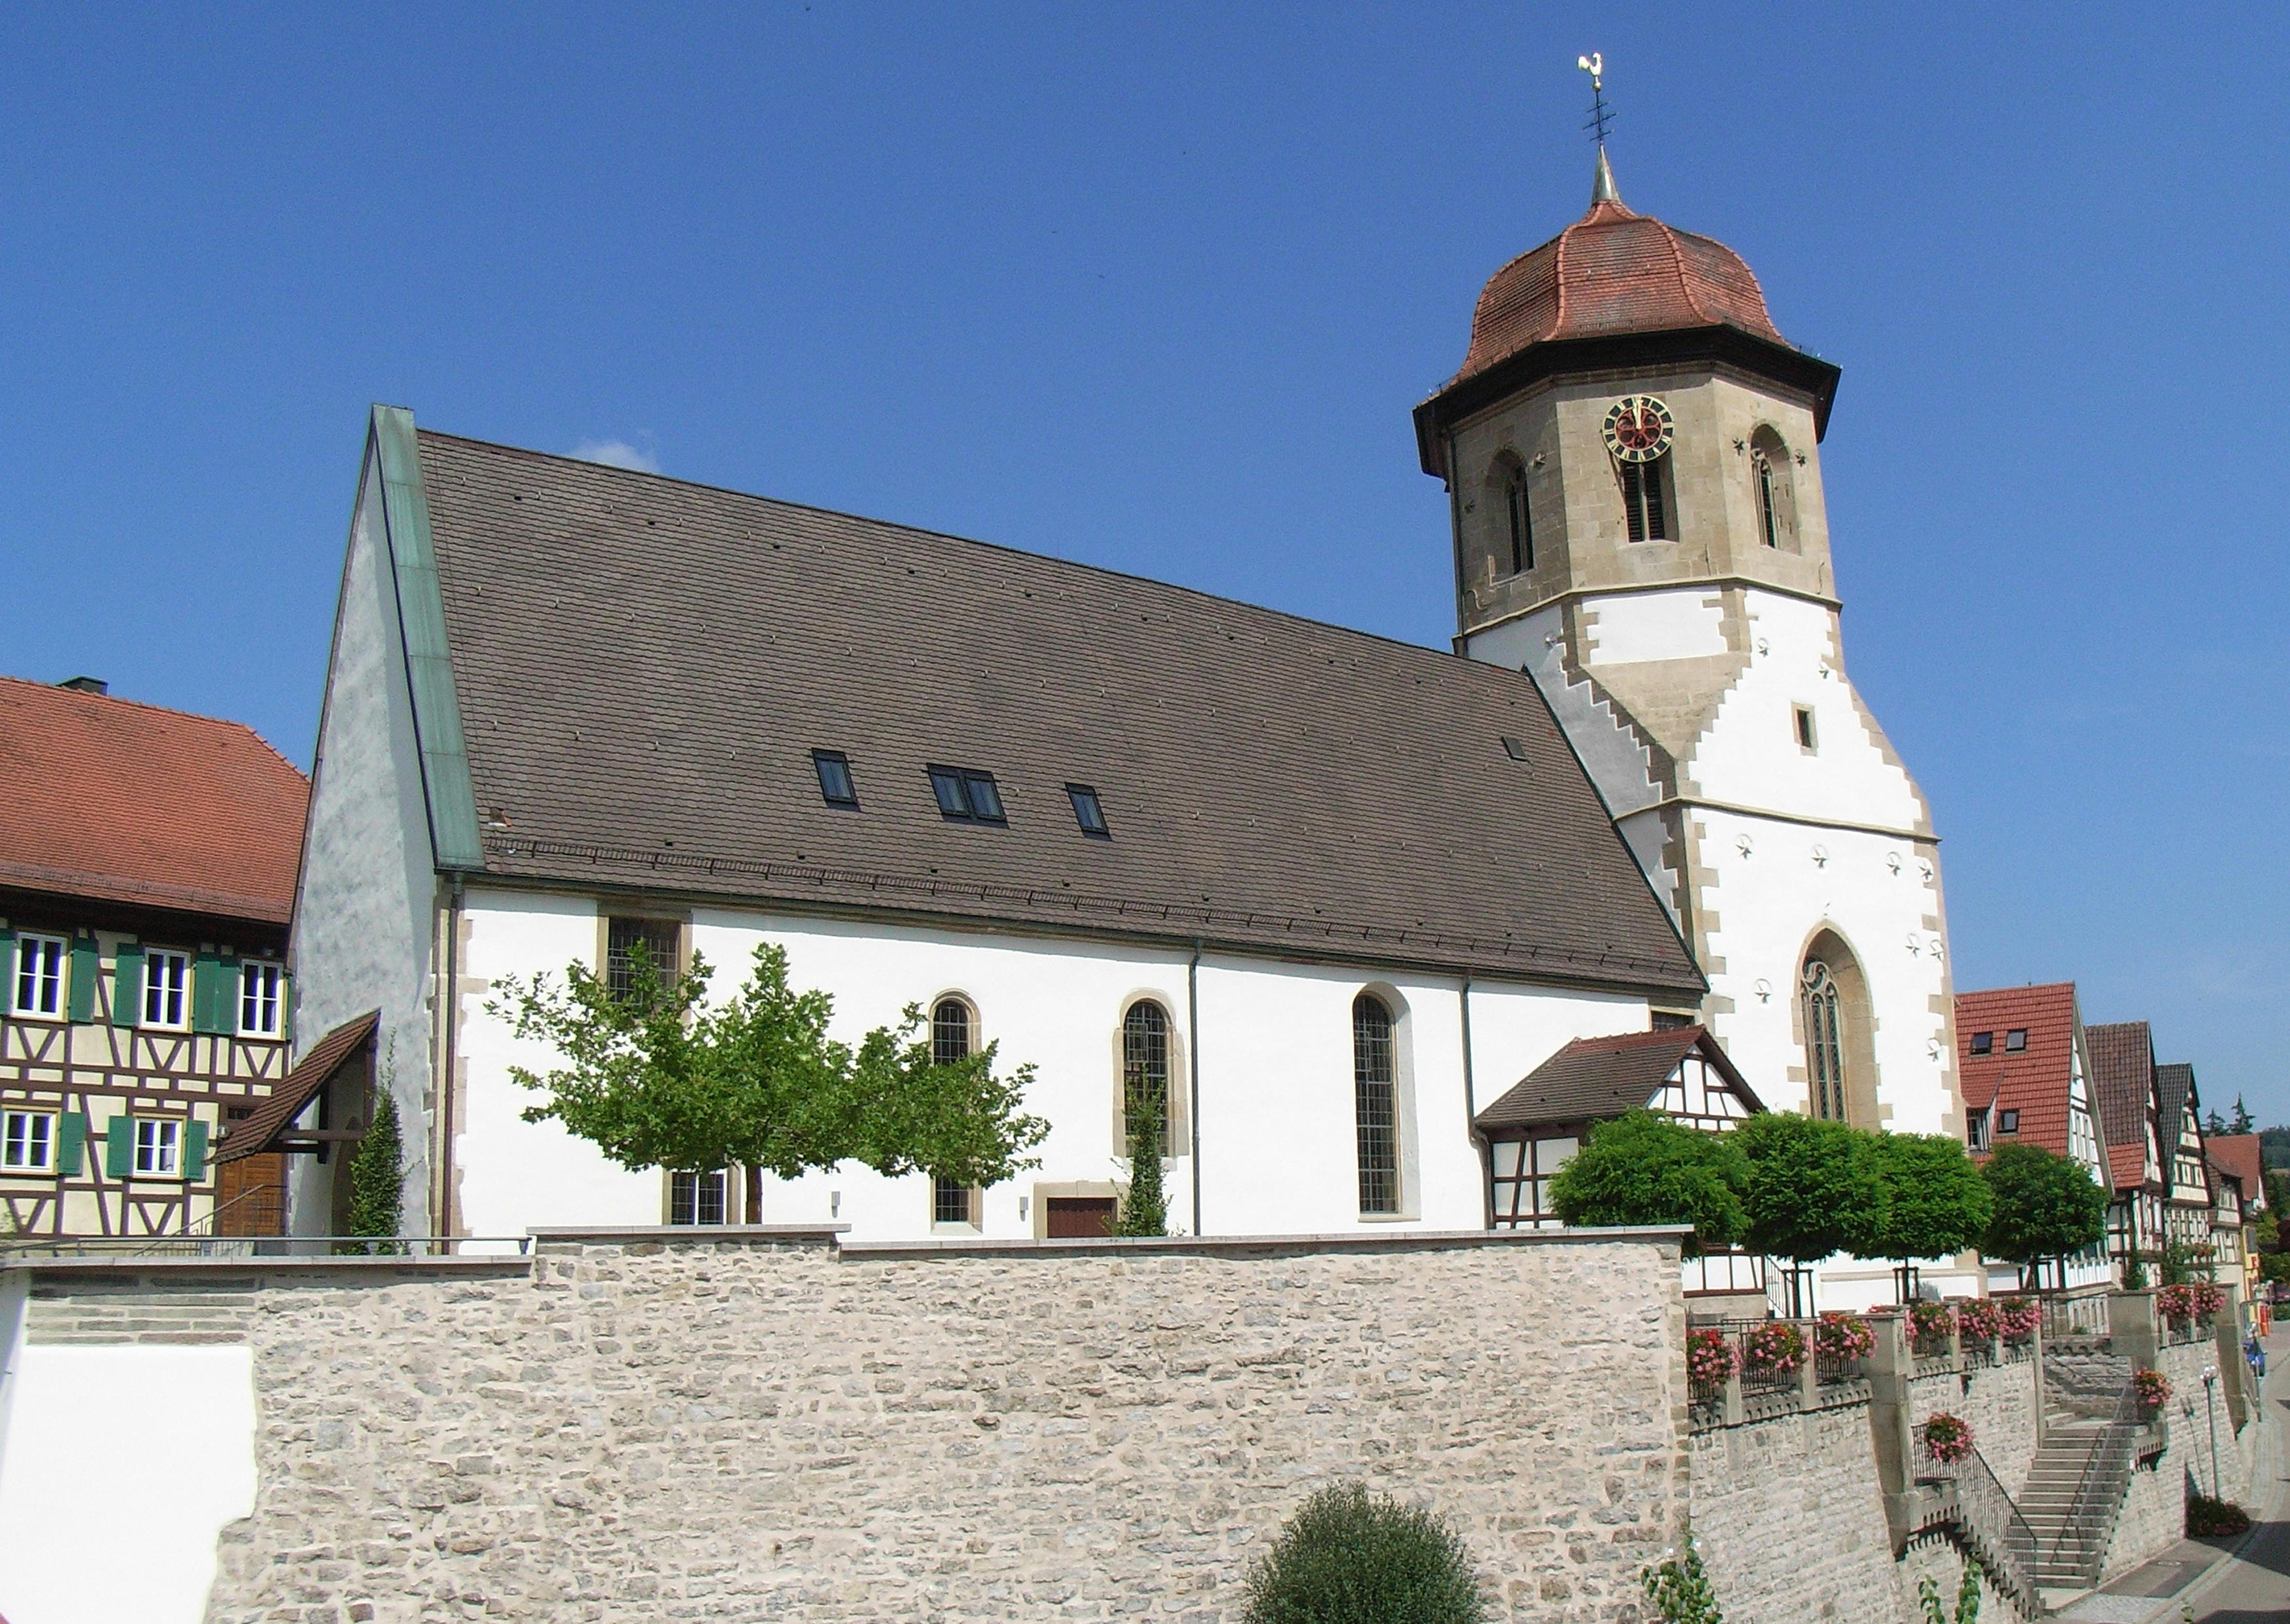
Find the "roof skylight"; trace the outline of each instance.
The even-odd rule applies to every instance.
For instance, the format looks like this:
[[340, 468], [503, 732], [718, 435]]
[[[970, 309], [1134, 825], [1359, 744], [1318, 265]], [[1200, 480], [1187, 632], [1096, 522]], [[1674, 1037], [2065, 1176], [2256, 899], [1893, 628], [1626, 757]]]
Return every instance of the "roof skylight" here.
[[1097, 791], [1091, 786], [1069, 783], [1066, 787], [1080, 830], [1085, 836], [1100, 839], [1110, 839], [1110, 833]]
[[1006, 824], [1006, 814], [993, 775], [980, 771], [933, 764], [926, 768], [935, 800], [943, 817], [950, 821], [970, 821], [998, 826]]

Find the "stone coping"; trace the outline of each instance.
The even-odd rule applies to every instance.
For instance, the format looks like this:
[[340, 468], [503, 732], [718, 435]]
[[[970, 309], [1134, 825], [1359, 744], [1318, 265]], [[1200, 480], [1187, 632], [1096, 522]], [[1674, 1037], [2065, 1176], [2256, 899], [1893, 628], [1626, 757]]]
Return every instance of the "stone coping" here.
[[1634, 1226], [1554, 1230], [1382, 1231], [1378, 1233], [1140, 1237], [1086, 1237], [1058, 1239], [936, 1237], [929, 1239], [840, 1242], [839, 1252], [850, 1258], [1111, 1255], [1192, 1255], [1346, 1252], [1453, 1250], [1490, 1246], [1567, 1245], [1618, 1242], [1677, 1242], [1693, 1233], [1690, 1226]]
[[308, 1275], [332, 1272], [364, 1275], [396, 1273], [408, 1276], [529, 1274], [533, 1259], [520, 1252], [442, 1256], [374, 1255], [190, 1257], [139, 1256], [85, 1256], [0, 1259], [0, 1274], [18, 1271], [39, 1275], [152, 1275], [227, 1276], [234, 1276]]
[[572, 1226], [532, 1228], [527, 1232], [537, 1244], [583, 1242], [605, 1244], [633, 1243], [650, 1244], [669, 1242], [701, 1245], [754, 1240], [805, 1240], [826, 1245], [850, 1230], [849, 1223], [833, 1223], [680, 1226]]

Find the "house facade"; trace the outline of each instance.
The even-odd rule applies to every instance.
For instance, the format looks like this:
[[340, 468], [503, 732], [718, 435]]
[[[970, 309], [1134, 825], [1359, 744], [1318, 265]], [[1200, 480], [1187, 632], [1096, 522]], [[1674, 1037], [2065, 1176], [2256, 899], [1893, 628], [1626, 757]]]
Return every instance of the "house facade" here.
[[10, 817], [0, 820], [0, 1215], [20, 1238], [276, 1233], [284, 1216], [284, 1166], [273, 1157], [221, 1169], [212, 1151], [229, 1125], [250, 1116], [286, 1074], [295, 991], [286, 966], [288, 927], [308, 788], [300, 772], [244, 725], [113, 698], [92, 678], [56, 686], [0, 677], [0, 758], [9, 762]]
[[[335, 1033], [373, 1015], [372, 1070], [407, 1126], [407, 1226], [481, 1238], [555, 1224], [836, 1220], [868, 1236], [1046, 1236], [1101, 1228], [1120, 1185], [1126, 1116], [1141, 1088], [1165, 1107], [1173, 1228], [1213, 1235], [1485, 1227], [1489, 1184], [1472, 1125], [1484, 1087], [1506, 1087], [1576, 1037], [1636, 1030], [1697, 1008], [1704, 982], [1531, 681], [1518, 673], [1113, 573], [927, 532], [418, 430], [407, 412], [378, 408], [370, 425], [330, 664], [292, 946], [304, 1031]], [[766, 942], [786, 950], [796, 984], [829, 992], [844, 1039], [920, 1010], [939, 1043], [1036, 1068], [1025, 1107], [1052, 1124], [1035, 1170], [981, 1192], [844, 1166], [785, 1180], [731, 1169], [623, 1171], [527, 1108], [509, 1068], [553, 1060], [512, 1035], [499, 989], [579, 962], [619, 975], [637, 948], [683, 974], [703, 958], [724, 996]], [[338, 1162], [296, 1158], [295, 1228], [318, 1233], [339, 1206]]]

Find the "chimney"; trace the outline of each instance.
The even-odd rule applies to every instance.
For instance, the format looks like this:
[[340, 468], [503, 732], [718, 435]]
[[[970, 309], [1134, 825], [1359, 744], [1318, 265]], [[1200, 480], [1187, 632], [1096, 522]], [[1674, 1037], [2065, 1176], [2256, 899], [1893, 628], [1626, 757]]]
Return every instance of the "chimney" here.
[[60, 682], [57, 685], [62, 688], [100, 696], [108, 695], [108, 683], [101, 679], [87, 676], [76, 676]]

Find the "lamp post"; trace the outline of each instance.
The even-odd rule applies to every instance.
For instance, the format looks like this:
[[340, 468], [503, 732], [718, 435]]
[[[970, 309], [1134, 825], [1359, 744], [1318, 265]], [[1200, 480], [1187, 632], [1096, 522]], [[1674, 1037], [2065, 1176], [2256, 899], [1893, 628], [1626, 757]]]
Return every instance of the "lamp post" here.
[[2218, 1457], [2215, 1421], [2215, 1396], [2219, 1372], [2217, 1366], [2214, 1364], [2205, 1366], [2200, 1374], [2206, 1394], [2212, 1473], [2212, 1499], [2223, 1500]]

